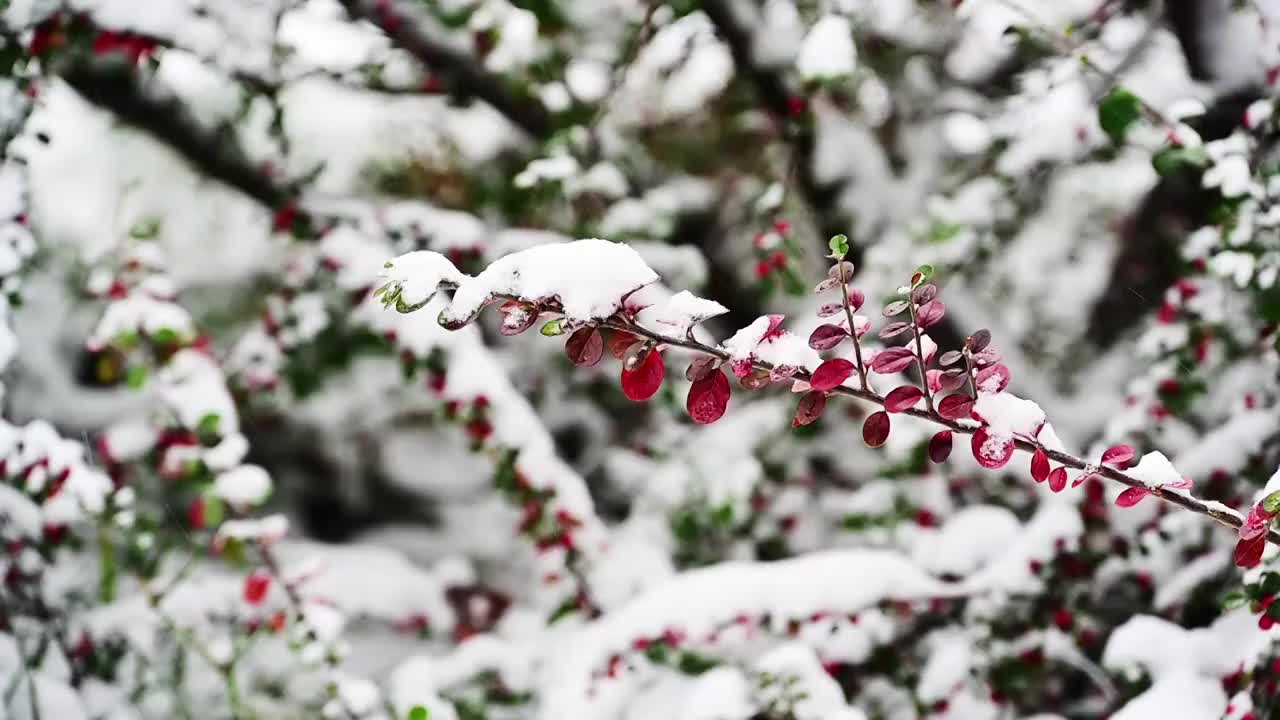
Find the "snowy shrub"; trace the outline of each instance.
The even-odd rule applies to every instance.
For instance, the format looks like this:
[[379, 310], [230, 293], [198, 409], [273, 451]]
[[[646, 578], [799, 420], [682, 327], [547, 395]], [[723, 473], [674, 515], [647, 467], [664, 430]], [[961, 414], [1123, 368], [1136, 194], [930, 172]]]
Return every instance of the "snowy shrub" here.
[[869, 720], [1055, 718], [1258, 720], [1278, 714], [1280, 583], [1280, 107], [1280, 16], [1269, 3], [1004, 0], [166, 0], [1, 0], [0, 385], [0, 718], [19, 720], [170, 718], [401, 720]]

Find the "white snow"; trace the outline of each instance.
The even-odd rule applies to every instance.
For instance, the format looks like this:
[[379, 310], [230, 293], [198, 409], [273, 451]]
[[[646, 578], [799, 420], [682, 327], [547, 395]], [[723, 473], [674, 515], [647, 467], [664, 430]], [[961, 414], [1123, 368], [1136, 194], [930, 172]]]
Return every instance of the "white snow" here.
[[811, 80], [832, 79], [849, 75], [854, 71], [856, 62], [856, 51], [851, 23], [845, 16], [831, 14], [824, 16], [815, 23], [802, 43], [796, 61], [797, 70], [803, 78]]

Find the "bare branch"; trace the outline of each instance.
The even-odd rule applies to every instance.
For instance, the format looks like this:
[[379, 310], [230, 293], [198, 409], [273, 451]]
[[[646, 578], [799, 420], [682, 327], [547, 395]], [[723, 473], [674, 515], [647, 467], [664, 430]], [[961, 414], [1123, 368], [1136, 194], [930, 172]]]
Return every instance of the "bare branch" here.
[[393, 0], [339, 0], [351, 18], [366, 20], [379, 28], [398, 46], [408, 52], [441, 77], [445, 86], [466, 95], [485, 101], [530, 135], [541, 140], [550, 137], [555, 130], [551, 115], [538, 99], [514, 90], [504, 79], [485, 70], [475, 58], [448, 46], [426, 29], [426, 22]]

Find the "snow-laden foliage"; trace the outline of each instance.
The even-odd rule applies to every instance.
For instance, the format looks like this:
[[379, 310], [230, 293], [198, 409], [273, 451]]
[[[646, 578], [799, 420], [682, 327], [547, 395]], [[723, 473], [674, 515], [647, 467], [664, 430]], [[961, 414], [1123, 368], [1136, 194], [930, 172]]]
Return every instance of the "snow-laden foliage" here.
[[1137, 3], [1047, 0], [221, 0], [0, 0], [0, 398], [0, 718], [36, 720], [144, 718], [410, 720], [794, 720], [1072, 718], [1259, 720], [1279, 712], [1280, 530], [1280, 154], [1280, 11], [1270, 2]]

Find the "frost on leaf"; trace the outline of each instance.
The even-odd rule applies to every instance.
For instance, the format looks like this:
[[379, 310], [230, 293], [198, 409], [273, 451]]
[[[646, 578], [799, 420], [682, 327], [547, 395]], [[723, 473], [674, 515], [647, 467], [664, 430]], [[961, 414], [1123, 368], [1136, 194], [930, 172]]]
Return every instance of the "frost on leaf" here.
[[728, 378], [723, 370], [716, 369], [691, 384], [687, 399], [686, 408], [691, 418], [698, 424], [709, 424], [719, 419], [725, 413], [730, 397], [730, 387]]
[[387, 306], [394, 306], [401, 312], [410, 312], [421, 308], [435, 295], [441, 283], [460, 284], [466, 276], [457, 269], [451, 261], [439, 253], [424, 250], [404, 254], [387, 263], [379, 276], [383, 283], [374, 294]]
[[624, 394], [630, 399], [638, 402], [647, 400], [656, 394], [662, 383], [664, 376], [665, 366], [662, 354], [658, 349], [651, 349], [631, 370], [624, 366], [621, 376], [621, 383]]
[[627, 245], [599, 239], [586, 239], [566, 243], [540, 245], [505, 256], [495, 261], [475, 277], [463, 276], [451, 303], [440, 313], [439, 322], [447, 328], [457, 328], [468, 323], [496, 296], [511, 296], [533, 303], [558, 301], [567, 319], [582, 322], [605, 319], [621, 309], [626, 296], [658, 280], [657, 274], [649, 267], [635, 250]]

